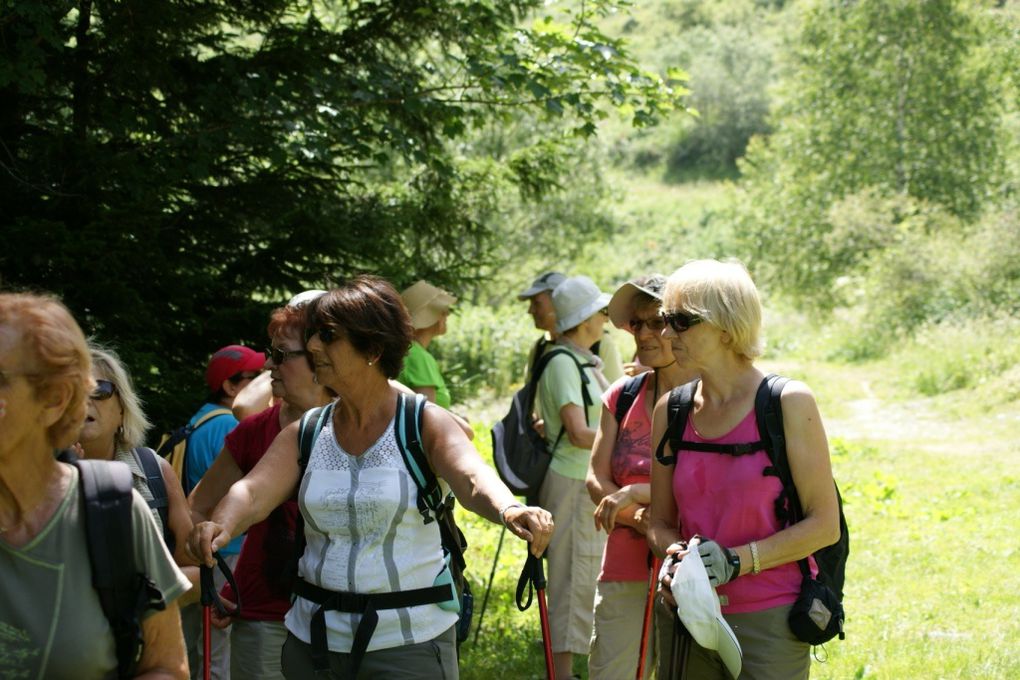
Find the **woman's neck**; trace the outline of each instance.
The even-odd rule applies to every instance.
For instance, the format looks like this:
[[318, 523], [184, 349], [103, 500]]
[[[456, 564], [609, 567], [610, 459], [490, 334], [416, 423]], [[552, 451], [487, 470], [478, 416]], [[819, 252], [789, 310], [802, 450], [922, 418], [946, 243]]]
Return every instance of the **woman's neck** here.
[[16, 460], [8, 460], [6, 455], [0, 469], [0, 526], [3, 530], [3, 538], [11, 543], [22, 544], [37, 533], [53, 513], [49, 511], [62, 498], [67, 486], [65, 467], [56, 461], [52, 447], [42, 440], [38, 446], [18, 451]]
[[359, 381], [359, 388], [350, 394], [341, 394], [336, 409], [338, 413], [337, 417], [360, 428], [374, 422], [376, 418], [383, 416], [388, 420], [392, 415], [392, 406], [395, 401], [396, 394], [394, 389], [390, 387], [388, 380], [379, 371], [372, 370], [364, 381]]
[[116, 442], [114, 436], [107, 439], [80, 442], [83, 450], [83, 457], [87, 459], [100, 460], [113, 460], [116, 454]]
[[591, 345], [599, 339], [585, 323], [573, 330], [560, 336], [560, 340], [564, 340], [578, 348], [588, 352]]
[[704, 368], [700, 374], [701, 382], [700, 390], [703, 398], [717, 405], [725, 405], [743, 398], [750, 391], [756, 390], [764, 375], [751, 361], [734, 355], [727, 360], [720, 362], [715, 366]]
[[307, 411], [313, 408], [327, 404], [331, 400], [328, 393], [322, 388], [317, 386], [315, 390], [295, 398], [286, 397], [282, 401], [279, 415], [281, 428], [284, 428], [291, 423], [296, 421]]
[[418, 329], [414, 331], [413, 339], [424, 348], [427, 349], [432, 340], [435, 336], [434, 332], [430, 329]]

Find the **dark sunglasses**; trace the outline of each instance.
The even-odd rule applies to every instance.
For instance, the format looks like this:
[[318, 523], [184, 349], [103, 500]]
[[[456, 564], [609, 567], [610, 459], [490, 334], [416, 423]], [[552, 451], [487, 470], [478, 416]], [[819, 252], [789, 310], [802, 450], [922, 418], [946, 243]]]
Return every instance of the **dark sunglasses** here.
[[111, 381], [105, 380], [97, 380], [95, 390], [89, 395], [92, 400], [99, 401], [103, 401], [112, 397], [116, 392], [116, 386]]
[[241, 382], [245, 380], [252, 380], [259, 376], [259, 372], [240, 372], [229, 377], [228, 380], [232, 383], [236, 384]]
[[306, 345], [317, 333], [323, 344], [329, 344], [333, 342], [337, 333], [335, 329], [324, 325], [322, 326], [306, 328], [304, 338]]
[[682, 333], [705, 320], [701, 317], [688, 312], [678, 311], [676, 312], [661, 312], [660, 316], [664, 323], [669, 325], [677, 334]]
[[642, 328], [646, 327], [652, 332], [658, 334], [665, 328], [666, 322], [662, 317], [658, 315], [648, 319], [644, 319], [634, 318], [629, 321], [630, 328], [634, 334], [640, 333]]
[[303, 349], [299, 350], [286, 350], [273, 346], [271, 346], [265, 350], [266, 355], [270, 358], [275, 365], [279, 366], [290, 359], [299, 356], [303, 356], [308, 354], [308, 351]]

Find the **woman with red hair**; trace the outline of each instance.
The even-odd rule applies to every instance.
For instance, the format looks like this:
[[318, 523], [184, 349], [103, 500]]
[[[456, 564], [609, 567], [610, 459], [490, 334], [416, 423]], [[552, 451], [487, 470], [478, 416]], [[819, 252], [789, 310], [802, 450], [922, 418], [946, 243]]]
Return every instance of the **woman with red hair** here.
[[[56, 452], [74, 443], [85, 419], [88, 398], [95, 388], [87, 340], [67, 309], [52, 296], [0, 293], [0, 574], [0, 625], [5, 631], [0, 662], [1, 677], [103, 678], [126, 673], [118, 664], [115, 641], [93, 585], [78, 467], [57, 460]], [[176, 600], [190, 585], [167, 552], [146, 502], [134, 491], [131, 515], [133, 557], [141, 582], [150, 584], [144, 593], [144, 609], [141, 613], [142, 656], [130, 671], [138, 675], [160, 672], [168, 677], [185, 678], [188, 670]]]

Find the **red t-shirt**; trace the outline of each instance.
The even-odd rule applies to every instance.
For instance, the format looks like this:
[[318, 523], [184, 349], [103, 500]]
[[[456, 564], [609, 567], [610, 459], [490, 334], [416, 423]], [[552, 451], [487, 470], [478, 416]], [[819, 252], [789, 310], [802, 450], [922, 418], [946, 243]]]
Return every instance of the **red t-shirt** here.
[[[296, 500], [288, 500], [278, 507], [264, 520], [249, 528], [234, 573], [241, 596], [241, 618], [249, 620], [282, 621], [291, 604], [291, 572], [296, 563], [293, 558], [298, 507]], [[255, 467], [281, 430], [279, 419], [281, 404], [245, 419], [225, 438], [225, 446], [234, 458], [241, 471], [245, 475]], [[221, 591], [222, 596], [234, 602], [233, 589], [227, 583]]]

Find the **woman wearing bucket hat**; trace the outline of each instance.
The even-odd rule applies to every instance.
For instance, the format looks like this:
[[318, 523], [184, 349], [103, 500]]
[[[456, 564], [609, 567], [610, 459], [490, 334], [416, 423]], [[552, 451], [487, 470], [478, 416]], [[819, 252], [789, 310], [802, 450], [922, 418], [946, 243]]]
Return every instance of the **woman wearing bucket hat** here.
[[[840, 538], [839, 511], [824, 428], [812, 393], [802, 382], [788, 381], [780, 396], [787, 462], [803, 516], [793, 525], [778, 518], [786, 492], [762, 441], [771, 435], [758, 429], [755, 397], [767, 380], [753, 360], [761, 354], [760, 331], [762, 312], [757, 289], [743, 265], [734, 261], [699, 260], [687, 263], [668, 278], [663, 297], [664, 334], [678, 360], [689, 364], [701, 377], [694, 387], [690, 412], [674, 452], [667, 430], [668, 399], [660, 399], [653, 416], [653, 442], [662, 442], [664, 456], [652, 464], [652, 501], [648, 539], [657, 556], [688, 554], [680, 539], [700, 538], [696, 548], [720, 597], [723, 618], [733, 628], [743, 653], [742, 670], [731, 655], [682, 640], [683, 676], [722, 680], [737, 673], [741, 680], [808, 678], [810, 667], [810, 645], [794, 636], [787, 619], [802, 590], [803, 575], [797, 563]], [[670, 677], [660, 656], [660, 677]], [[664, 569], [663, 585], [668, 587], [671, 569]], [[817, 571], [813, 557], [804, 568]], [[753, 442], [750, 452], [738, 448]]]
[[[436, 360], [428, 350], [431, 341], [447, 332], [447, 320], [451, 307], [458, 300], [449, 293], [430, 284], [423, 280], [419, 280], [400, 294], [410, 316], [414, 332], [414, 338], [397, 380], [416, 392], [425, 395], [428, 400], [448, 410], [451, 404], [451, 397]], [[453, 414], [458, 423], [468, 436], [473, 439], [473, 431], [465, 419]]]
[[[659, 396], [694, 377], [694, 373], [676, 361], [669, 342], [662, 337], [664, 324], [659, 313], [665, 277], [655, 274], [625, 282], [614, 294], [608, 305], [610, 319], [615, 326], [634, 335], [637, 359], [650, 371], [615, 381], [602, 396], [601, 417], [587, 476], [587, 488], [592, 500], [597, 506], [594, 513], [594, 525], [608, 534], [595, 593], [594, 620], [588, 668], [591, 679], [634, 678], [640, 657], [649, 646], [642, 648], [642, 627], [634, 624], [644, 618], [650, 584], [649, 573], [650, 557], [646, 537], [650, 486], [652, 409]], [[650, 676], [651, 664], [644, 664], [645, 677]]]
[[600, 369], [601, 362], [588, 348], [601, 336], [606, 319], [604, 311], [610, 299], [586, 276], [566, 278], [553, 292], [552, 298], [556, 313], [558, 339], [544, 351], [552, 355], [538, 381], [536, 405], [544, 424], [544, 435], [552, 460], [538, 495], [539, 505], [552, 512], [558, 528], [549, 546], [549, 613], [556, 678], [570, 678], [574, 654], [588, 654], [592, 628], [592, 606], [603, 541], [590, 520], [592, 505], [585, 486], [589, 458], [597, 427], [601, 396], [608, 385]]

